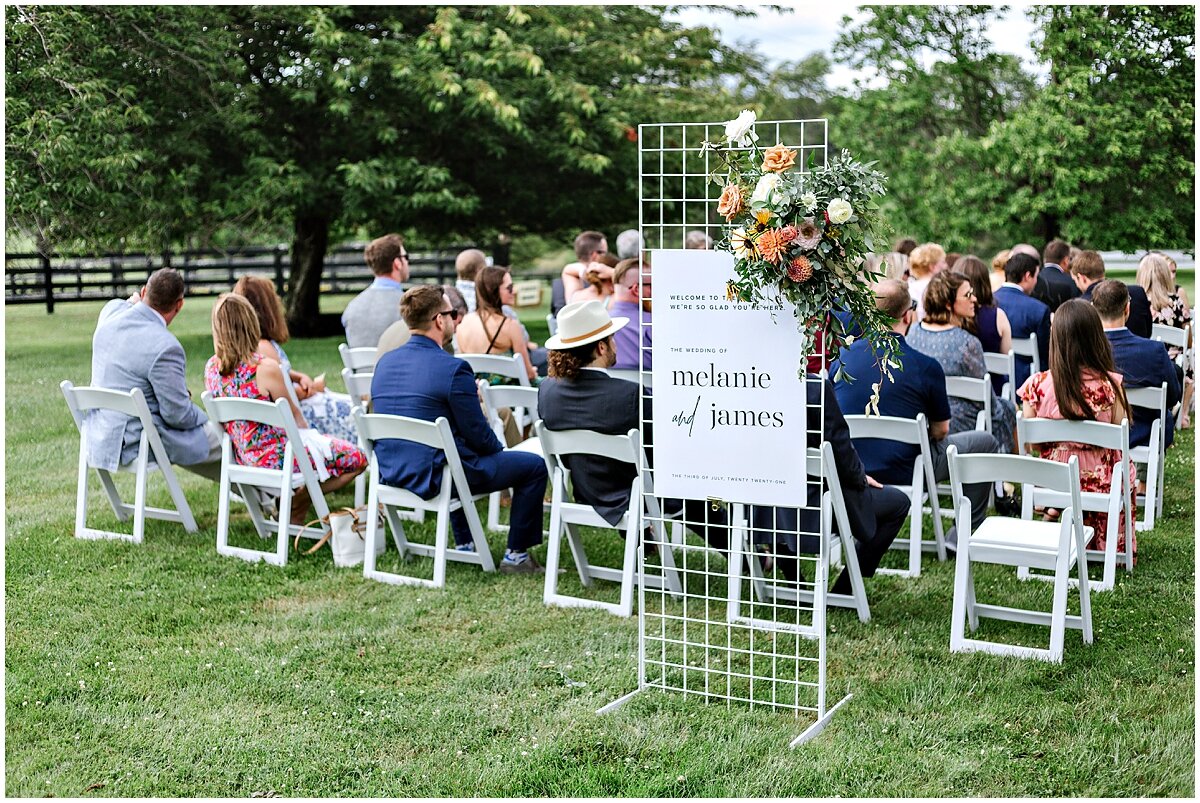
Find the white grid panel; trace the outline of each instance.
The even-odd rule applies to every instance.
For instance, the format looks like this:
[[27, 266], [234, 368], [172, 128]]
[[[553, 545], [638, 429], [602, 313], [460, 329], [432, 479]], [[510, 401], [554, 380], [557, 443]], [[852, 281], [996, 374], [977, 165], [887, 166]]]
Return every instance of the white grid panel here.
[[[808, 507], [806, 499], [796, 499], [797, 509], [753, 509], [734, 500], [683, 500], [683, 511], [664, 510], [661, 516], [647, 519], [661, 534], [671, 533], [672, 552], [685, 591], [680, 595], [639, 584], [639, 689], [655, 688], [721, 701], [817, 715], [819, 724], [808, 729], [813, 736], [832, 712], [825, 703], [826, 661], [825, 590], [830, 572], [826, 542], [821, 541], [821, 522], [830, 518], [827, 505]], [[723, 238], [723, 220], [715, 210], [723, 186], [707, 180], [717, 157], [699, 154], [701, 142], [723, 138], [723, 123], [639, 125], [639, 217], [644, 251], [684, 247], [688, 231], [704, 231], [717, 245]], [[762, 149], [781, 141], [797, 151], [796, 171], [807, 171], [810, 153], [821, 167], [827, 160], [827, 121], [759, 122], [755, 128]], [[817, 394], [818, 403], [809, 405], [808, 447], [822, 442], [825, 395]], [[798, 538], [796, 559], [778, 553], [776, 543]], [[824, 474], [818, 457], [809, 483], [823, 483]], [[643, 388], [652, 383], [643, 358], [641, 378]], [[639, 572], [645, 574], [645, 546], [639, 552]], [[779, 319], [782, 326], [795, 325], [791, 317]], [[804, 456], [805, 444], [796, 444], [798, 456]], [[643, 421], [643, 440], [649, 422]], [[823, 349], [816, 356], [824, 364]]]

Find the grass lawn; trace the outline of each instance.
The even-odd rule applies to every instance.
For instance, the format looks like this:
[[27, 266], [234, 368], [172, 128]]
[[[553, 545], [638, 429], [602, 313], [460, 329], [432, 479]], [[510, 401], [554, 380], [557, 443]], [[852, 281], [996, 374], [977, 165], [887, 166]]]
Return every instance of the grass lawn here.
[[[446, 590], [437, 592], [365, 582], [358, 571], [334, 569], [329, 554], [294, 558], [281, 570], [215, 554], [216, 486], [183, 471], [180, 477], [202, 531], [192, 536], [176, 525], [150, 521], [144, 545], [76, 541], [72, 536], [78, 438], [56, 384], [89, 380], [91, 333], [100, 304], [62, 304], [52, 317], [32, 306], [6, 309], [6, 794], [13, 796], [334, 796], [951, 796], [1194, 795], [1194, 435], [1182, 433], [1167, 462], [1166, 517], [1153, 532], [1139, 534], [1139, 566], [1111, 592], [1092, 596], [1096, 641], [1088, 648], [1069, 630], [1064, 665], [948, 652], [953, 566], [928, 557], [919, 580], [880, 576], [868, 582], [873, 618], [861, 624], [850, 610], [831, 610], [828, 651], [831, 702], [850, 689], [855, 695], [818, 739], [794, 751], [786, 745], [810, 720], [651, 691], [604, 718], [593, 711], [636, 687], [637, 623], [597, 611], [545, 608], [539, 578], [492, 575], [451, 563]], [[208, 321], [211, 299], [195, 299], [172, 327], [189, 354], [189, 386], [199, 399], [203, 363], [212, 350]], [[997, 570], [979, 572], [980, 601], [1049, 606], [1050, 587]], [[289, 343], [293, 364], [310, 374], [340, 372], [335, 338]], [[985, 622], [980, 635], [1043, 645], [1043, 629]], [[595, 557], [618, 561], [619, 539], [593, 537]], [[545, 338], [544, 309], [527, 315], [534, 339]], [[94, 494], [92, 510], [99, 527], [114, 520]], [[151, 480], [153, 504], [166, 500], [160, 482]], [[238, 537], [251, 541], [243, 515]], [[615, 600], [615, 586], [595, 593]]]

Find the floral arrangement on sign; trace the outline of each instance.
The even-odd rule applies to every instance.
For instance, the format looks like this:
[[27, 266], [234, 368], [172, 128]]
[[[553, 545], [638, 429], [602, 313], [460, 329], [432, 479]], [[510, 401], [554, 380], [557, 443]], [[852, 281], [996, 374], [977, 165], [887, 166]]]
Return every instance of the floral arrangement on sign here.
[[[717, 211], [727, 221], [726, 237], [714, 246], [734, 253], [736, 277], [727, 282], [728, 299], [754, 304], [784, 300], [794, 305], [804, 343], [802, 361], [810, 356], [817, 342], [812, 333], [824, 328], [824, 347], [829, 362], [852, 340], [831, 311], [845, 310], [858, 322], [880, 359], [885, 376], [895, 364], [895, 339], [889, 336], [892, 320], [877, 310], [871, 285], [884, 275], [861, 273], [866, 255], [887, 238], [876, 201], [885, 194], [886, 176], [854, 158], [846, 150], [818, 168], [812, 153], [805, 172], [797, 168], [797, 151], [780, 143], [761, 150], [754, 129], [756, 114], [747, 110], [725, 125], [724, 142], [703, 142], [700, 153], [718, 156], [718, 165], [708, 179], [723, 186]], [[836, 379], [854, 380], [840, 369]], [[878, 383], [874, 384], [873, 406], [877, 406]]]

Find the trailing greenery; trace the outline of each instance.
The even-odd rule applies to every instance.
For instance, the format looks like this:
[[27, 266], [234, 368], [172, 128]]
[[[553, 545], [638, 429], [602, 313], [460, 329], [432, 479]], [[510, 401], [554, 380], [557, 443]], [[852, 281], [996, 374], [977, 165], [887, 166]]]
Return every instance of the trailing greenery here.
[[[32, 307], [7, 309], [5, 636], [5, 792], [12, 796], [645, 796], [1190, 796], [1194, 795], [1194, 433], [1182, 432], [1167, 464], [1166, 518], [1153, 532], [1139, 534], [1138, 568], [1110, 593], [1093, 595], [1096, 642], [1088, 648], [1072, 630], [1063, 665], [948, 652], [953, 565], [928, 558], [919, 580], [880, 576], [868, 581], [873, 619], [864, 625], [848, 610], [830, 612], [829, 671], [831, 695], [855, 694], [820, 737], [794, 752], [785, 745], [811, 721], [742, 706], [705, 705], [698, 699], [650, 692], [607, 716], [594, 710], [636, 687], [636, 623], [596, 611], [546, 608], [538, 578], [492, 575], [452, 564], [443, 592], [365, 582], [357, 571], [335, 569], [328, 554], [292, 560], [282, 570], [215, 555], [216, 487], [185, 472], [181, 479], [202, 531], [192, 536], [173, 524], [150, 522], [143, 546], [72, 539], [77, 436], [56, 385], [63, 378], [86, 383], [97, 303], [61, 306], [52, 318]], [[203, 360], [211, 351], [207, 300], [190, 300], [172, 327], [189, 355], [188, 385], [199, 395]], [[1017, 582], [1011, 571], [979, 571], [981, 600], [1049, 606], [1049, 585]], [[288, 344], [296, 366], [312, 374], [340, 367], [334, 338]], [[1038, 628], [988, 622], [983, 634], [1033, 644], [1046, 640]], [[619, 561], [619, 538], [585, 533], [596, 559]], [[236, 538], [255, 540], [244, 517], [239, 518]], [[96, 523], [114, 523], [94, 495]], [[602, 582], [594, 595], [615, 600], [615, 588]], [[151, 502], [165, 502], [162, 486], [152, 481]], [[564, 589], [579, 593], [578, 580], [568, 573]], [[322, 299], [335, 312], [343, 299]]]

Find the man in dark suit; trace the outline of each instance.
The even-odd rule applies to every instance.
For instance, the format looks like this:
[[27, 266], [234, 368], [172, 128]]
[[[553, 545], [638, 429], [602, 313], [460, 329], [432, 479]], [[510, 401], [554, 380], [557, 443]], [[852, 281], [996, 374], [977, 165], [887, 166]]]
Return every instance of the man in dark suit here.
[[[1081, 292], [1080, 298], [1091, 302], [1094, 288], [1105, 279], [1105, 266], [1102, 258], [1097, 251], [1082, 251], [1078, 258], [1072, 262], [1072, 275], [1077, 287]], [[1140, 338], [1150, 339], [1152, 332], [1152, 315], [1149, 301], [1144, 288], [1136, 284], [1126, 285], [1130, 309], [1127, 322], [1124, 324], [1132, 334]]]
[[[1091, 300], [1099, 315], [1107, 337], [1112, 347], [1115, 367], [1123, 374], [1126, 388], [1158, 387], [1167, 382], [1167, 419], [1164, 423], [1167, 446], [1173, 443], [1174, 419], [1170, 409], [1181, 400], [1181, 389], [1175, 365], [1168, 355], [1164, 344], [1135, 335], [1127, 327], [1126, 322], [1130, 314], [1131, 301], [1127, 286], [1116, 280], [1104, 280], [1091, 286]], [[1130, 434], [1130, 447], [1148, 445], [1152, 425], [1158, 416], [1147, 408], [1133, 407]]]
[[1056, 238], [1046, 245], [1043, 255], [1045, 261], [1031, 296], [1047, 305], [1052, 313], [1065, 301], [1079, 296], [1080, 292], [1071, 277], [1070, 245]]
[[[470, 489], [477, 494], [513, 488], [507, 550], [499, 568], [504, 573], [534, 573], [543, 571], [527, 550], [542, 541], [542, 504], [548, 476], [543, 459], [535, 454], [506, 451], [493, 432], [481, 409], [473, 372], [467, 363], [445, 352], [442, 345], [453, 335], [457, 315], [439, 286], [422, 285], [405, 291], [399, 310], [412, 335], [406, 344], [383, 355], [376, 365], [371, 388], [373, 411], [431, 421], [443, 416], [449, 421]], [[445, 460], [444, 452], [411, 441], [385, 440], [375, 444], [382, 481], [428, 498], [438, 493]], [[473, 539], [461, 509], [450, 516], [457, 548], [470, 548]]]
[[[1039, 271], [1038, 259], [1023, 253], [1011, 256], [1005, 265], [1005, 283], [993, 294], [997, 304], [1006, 314], [1011, 325], [1013, 341], [1026, 339], [1032, 334], [1036, 334], [1040, 363], [1043, 371], [1049, 368], [1050, 309], [1046, 304], [1029, 296], [1037, 283]], [[1031, 373], [1031, 359], [1017, 355], [1015, 370], [1015, 386], [1019, 389]]]

